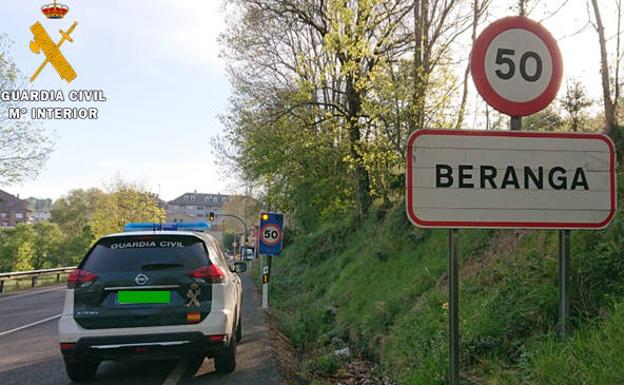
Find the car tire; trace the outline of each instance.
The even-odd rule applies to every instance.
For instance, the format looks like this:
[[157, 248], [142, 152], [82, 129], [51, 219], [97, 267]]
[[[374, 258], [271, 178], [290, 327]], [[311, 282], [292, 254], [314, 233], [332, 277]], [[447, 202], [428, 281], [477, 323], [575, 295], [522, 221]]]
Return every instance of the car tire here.
[[237, 325], [236, 333], [235, 334], [236, 342], [240, 342], [242, 338], [242, 318], [239, 314], [239, 319]]
[[90, 380], [94, 378], [98, 368], [100, 362], [94, 361], [89, 361], [85, 362], [65, 362], [66, 371], [68, 376], [72, 381], [79, 382], [86, 381]]
[[234, 371], [236, 367], [236, 338], [232, 338], [229, 348], [225, 352], [215, 355], [214, 360], [214, 365], [216, 372], [221, 373], [230, 373]]

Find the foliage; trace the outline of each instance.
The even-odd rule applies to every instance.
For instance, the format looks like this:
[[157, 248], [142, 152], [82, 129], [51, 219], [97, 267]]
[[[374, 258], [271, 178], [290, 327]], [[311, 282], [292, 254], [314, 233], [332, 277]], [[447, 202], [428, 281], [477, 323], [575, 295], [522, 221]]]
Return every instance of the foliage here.
[[543, 110], [528, 116], [523, 119], [522, 128], [529, 131], [561, 131], [564, 125], [564, 121], [557, 111], [552, 107], [548, 107]]
[[104, 235], [122, 231], [125, 224], [129, 222], [162, 222], [165, 218], [165, 212], [163, 208], [159, 206], [158, 199], [155, 195], [147, 191], [139, 185], [118, 180], [110, 187], [110, 192], [99, 199], [92, 215], [89, 221], [89, 225], [96, 239]]
[[98, 205], [104, 198], [106, 194], [98, 188], [93, 188], [88, 190], [78, 189], [72, 190], [65, 196], [61, 197], [55, 201], [50, 210], [51, 216], [51, 221], [58, 224], [65, 234], [79, 234], [89, 223]]
[[574, 132], [587, 130], [587, 123], [588, 117], [585, 111], [587, 108], [591, 107], [593, 103], [591, 99], [587, 96], [586, 91], [581, 82], [577, 79], [573, 79], [568, 86], [565, 94], [561, 101], [561, 105], [568, 115], [570, 122], [570, 129]]
[[73, 190], [67, 195], [54, 202], [51, 209], [51, 222], [44, 221], [34, 224], [19, 224], [15, 227], [0, 230], [0, 271], [19, 271], [75, 265], [82, 259], [97, 237], [122, 230], [124, 224], [131, 221], [142, 221], [159, 222], [164, 219], [164, 211], [159, 205], [156, 196], [137, 185], [117, 180], [110, 187], [110, 192], [104, 192], [98, 189], [82, 190]]
[[[14, 183], [38, 175], [52, 150], [53, 145], [44, 130], [28, 121], [9, 119], [8, 112], [9, 108], [18, 108], [22, 105], [18, 102], [8, 101], [0, 101], [0, 185]], [[13, 60], [8, 53], [11, 45], [5, 35], [0, 35], [0, 90], [15, 90], [23, 88], [21, 75]]]
[[30, 197], [26, 200], [27, 202], [28, 208], [32, 211], [36, 211], [40, 210], [42, 211], [49, 210], [52, 206], [53, 201], [49, 198], [43, 199], [39, 199], [34, 197]]
[[237, 234], [229, 230], [225, 230], [223, 233], [222, 244], [223, 248], [227, 251], [228, 251], [232, 254], [236, 254], [236, 250], [234, 249], [232, 245], [238, 238], [237, 239]]
[[64, 247], [64, 237], [59, 227], [55, 224], [47, 222], [41, 222], [33, 225], [20, 223], [14, 228], [0, 230], [0, 271], [21, 271], [55, 267], [70, 262], [65, 258]]
[[[230, 196], [226, 204], [222, 208], [222, 213], [236, 216], [242, 220], [246, 224], [248, 231], [257, 222], [261, 208], [259, 201], [247, 195], [243, 196]], [[242, 224], [238, 219], [230, 217], [223, 217], [223, 225], [226, 232], [230, 231], [231, 233], [244, 234], [244, 228]], [[230, 249], [232, 241], [226, 243], [224, 238], [223, 243], [227, 249]]]
[[[454, 0], [424, 6], [415, 21], [412, 3], [399, 0], [329, 0], [255, 0], [233, 2], [237, 7], [237, 18], [222, 38], [234, 90], [229, 112], [223, 118], [227, 131], [216, 143], [217, 150], [246, 180], [262, 186], [266, 205], [292, 214], [295, 224], [308, 231], [327, 221], [354, 212], [361, 218], [374, 198], [391, 199], [402, 176], [407, 136], [415, 128], [448, 126], [454, 118], [452, 96], [457, 83], [450, 62], [450, 47], [472, 19], [466, 16], [467, 4]], [[417, 23], [422, 41], [415, 48], [413, 22]], [[417, 59], [408, 59], [410, 50], [417, 51]]]

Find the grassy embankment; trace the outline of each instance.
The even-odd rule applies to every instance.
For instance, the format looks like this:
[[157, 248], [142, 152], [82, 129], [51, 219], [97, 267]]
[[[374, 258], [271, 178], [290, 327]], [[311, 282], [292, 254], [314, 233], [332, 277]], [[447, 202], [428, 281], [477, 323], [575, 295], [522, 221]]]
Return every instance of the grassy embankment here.
[[[271, 307], [281, 328], [291, 339], [302, 356], [304, 371], [317, 383], [329, 382], [323, 378], [337, 372], [346, 363], [335, 357], [334, 352], [344, 341], [355, 353], [380, 364], [381, 371], [398, 384], [438, 385], [446, 383], [447, 355], [447, 230], [418, 230], [406, 220], [403, 204], [391, 210], [374, 209], [365, 222], [356, 224], [349, 220], [328, 224], [314, 234], [297, 237], [273, 263], [271, 287]], [[571, 318], [571, 337], [563, 344], [557, 338], [558, 296], [558, 233], [554, 231], [527, 231], [461, 230], [460, 235], [461, 264], [460, 319], [462, 375], [466, 384], [624, 384], [624, 246], [624, 227], [622, 209], [608, 229], [597, 231], [572, 231]]]

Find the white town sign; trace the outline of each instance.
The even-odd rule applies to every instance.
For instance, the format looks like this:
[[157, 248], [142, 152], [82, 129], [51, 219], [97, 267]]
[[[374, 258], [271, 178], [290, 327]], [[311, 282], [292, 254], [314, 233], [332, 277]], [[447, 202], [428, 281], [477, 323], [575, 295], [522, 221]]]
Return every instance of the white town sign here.
[[615, 155], [613, 143], [605, 135], [530, 132], [451, 130], [421, 130], [413, 133], [408, 140], [407, 211], [411, 221], [421, 227], [468, 228], [546, 228], [561, 229], [602, 228], [608, 225], [614, 216], [616, 205]]

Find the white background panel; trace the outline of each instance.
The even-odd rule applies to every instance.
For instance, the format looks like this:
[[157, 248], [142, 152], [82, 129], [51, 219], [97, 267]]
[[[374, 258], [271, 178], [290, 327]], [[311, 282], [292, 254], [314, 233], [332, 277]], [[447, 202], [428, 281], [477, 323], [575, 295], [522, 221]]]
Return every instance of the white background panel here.
[[[413, 215], [424, 221], [477, 222], [585, 223], [590, 224], [600, 223], [609, 216], [611, 202], [610, 149], [605, 141], [595, 138], [562, 138], [438, 135], [426, 134], [415, 138], [412, 149], [412, 183], [407, 190], [411, 195]], [[453, 167], [453, 185], [448, 188], [436, 188], [435, 167], [438, 163]], [[549, 171], [556, 166], [566, 168], [567, 190], [556, 190], [551, 187], [548, 180]], [[539, 166], [544, 168], [543, 189], [536, 189], [531, 179], [529, 189], [524, 189], [524, 167], [530, 167], [535, 175]], [[497, 188], [493, 190], [487, 182], [485, 189], [480, 188], [480, 165], [494, 166], [498, 172], [495, 181]], [[507, 166], [513, 166], [521, 189], [508, 185], [507, 189], [500, 189]], [[474, 188], [459, 188], [458, 164], [474, 166], [468, 173], [473, 176], [463, 181], [474, 184]], [[574, 190], [570, 189], [575, 172], [578, 167], [583, 168], [589, 189], [585, 191], [580, 185]], [[555, 174], [555, 183], [563, 175], [559, 172]]]

